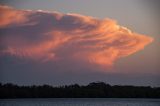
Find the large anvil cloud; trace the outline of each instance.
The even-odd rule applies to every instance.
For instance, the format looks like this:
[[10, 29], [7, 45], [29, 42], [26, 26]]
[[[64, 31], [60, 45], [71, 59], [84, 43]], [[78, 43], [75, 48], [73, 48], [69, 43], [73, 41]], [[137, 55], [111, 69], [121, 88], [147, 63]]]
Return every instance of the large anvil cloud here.
[[108, 19], [99, 19], [88, 16], [85, 16], [77, 14], [64, 14], [57, 12], [51, 12], [39, 10], [38, 11], [24, 10], [19, 10], [6, 6], [0, 6], [0, 56], [8, 55], [24, 59], [28, 59], [40, 61], [45, 62], [52, 62], [57, 61], [59, 64], [71, 61], [74, 63], [83, 64], [87, 64], [96, 66], [104, 66], [108, 67], [112, 65], [116, 60], [122, 57], [128, 56], [138, 51], [143, 49], [146, 45], [152, 42], [153, 40], [152, 38], [147, 36], [135, 33], [126, 28], [119, 25], [114, 20]]

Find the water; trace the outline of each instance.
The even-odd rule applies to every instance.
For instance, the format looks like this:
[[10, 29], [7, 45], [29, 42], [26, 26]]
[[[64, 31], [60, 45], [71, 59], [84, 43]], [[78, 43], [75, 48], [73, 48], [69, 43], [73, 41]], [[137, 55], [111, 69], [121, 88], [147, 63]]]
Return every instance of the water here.
[[160, 106], [160, 99], [123, 99], [115, 98], [117, 99], [107, 98], [71, 98], [67, 99], [63, 98], [55, 98], [49, 99], [51, 98], [47, 99], [0, 99], [0, 106]]

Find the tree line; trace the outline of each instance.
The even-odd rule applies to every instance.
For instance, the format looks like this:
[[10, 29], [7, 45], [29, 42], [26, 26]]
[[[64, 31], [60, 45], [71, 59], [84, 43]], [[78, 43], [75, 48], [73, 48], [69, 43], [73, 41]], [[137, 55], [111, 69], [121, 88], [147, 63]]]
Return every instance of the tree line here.
[[60, 87], [55, 87], [48, 85], [43, 85], [37, 86], [39, 85], [25, 86], [19, 86], [14, 84], [8, 83], [4, 84], [0, 83], [0, 96], [1, 100], [3, 98], [160, 98], [160, 87], [141, 86], [130, 86], [114, 85], [112, 86], [103, 82], [93, 82], [86, 85], [78, 85], [78, 84], [59, 86]]

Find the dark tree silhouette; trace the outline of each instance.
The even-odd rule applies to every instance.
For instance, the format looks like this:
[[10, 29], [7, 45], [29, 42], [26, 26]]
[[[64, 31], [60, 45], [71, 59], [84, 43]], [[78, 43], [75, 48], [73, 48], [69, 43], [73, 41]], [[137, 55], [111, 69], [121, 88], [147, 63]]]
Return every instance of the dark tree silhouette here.
[[20, 86], [9, 83], [5, 84], [0, 83], [0, 98], [160, 98], [160, 87], [141, 86], [124, 86], [116, 85], [112, 86], [103, 82], [93, 82], [85, 86], [81, 86], [77, 84], [55, 87], [48, 85], [36, 86], [38, 85], [26, 86]]

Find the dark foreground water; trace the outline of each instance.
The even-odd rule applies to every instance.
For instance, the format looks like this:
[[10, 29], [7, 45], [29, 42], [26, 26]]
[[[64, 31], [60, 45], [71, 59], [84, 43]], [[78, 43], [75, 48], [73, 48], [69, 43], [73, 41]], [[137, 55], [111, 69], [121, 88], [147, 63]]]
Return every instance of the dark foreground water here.
[[56, 98], [50, 99], [50, 98], [48, 99], [0, 99], [0, 106], [160, 106], [160, 99], [121, 99], [115, 98], [117, 99], [107, 98], [71, 98], [67, 99], [63, 98], [63, 99]]

